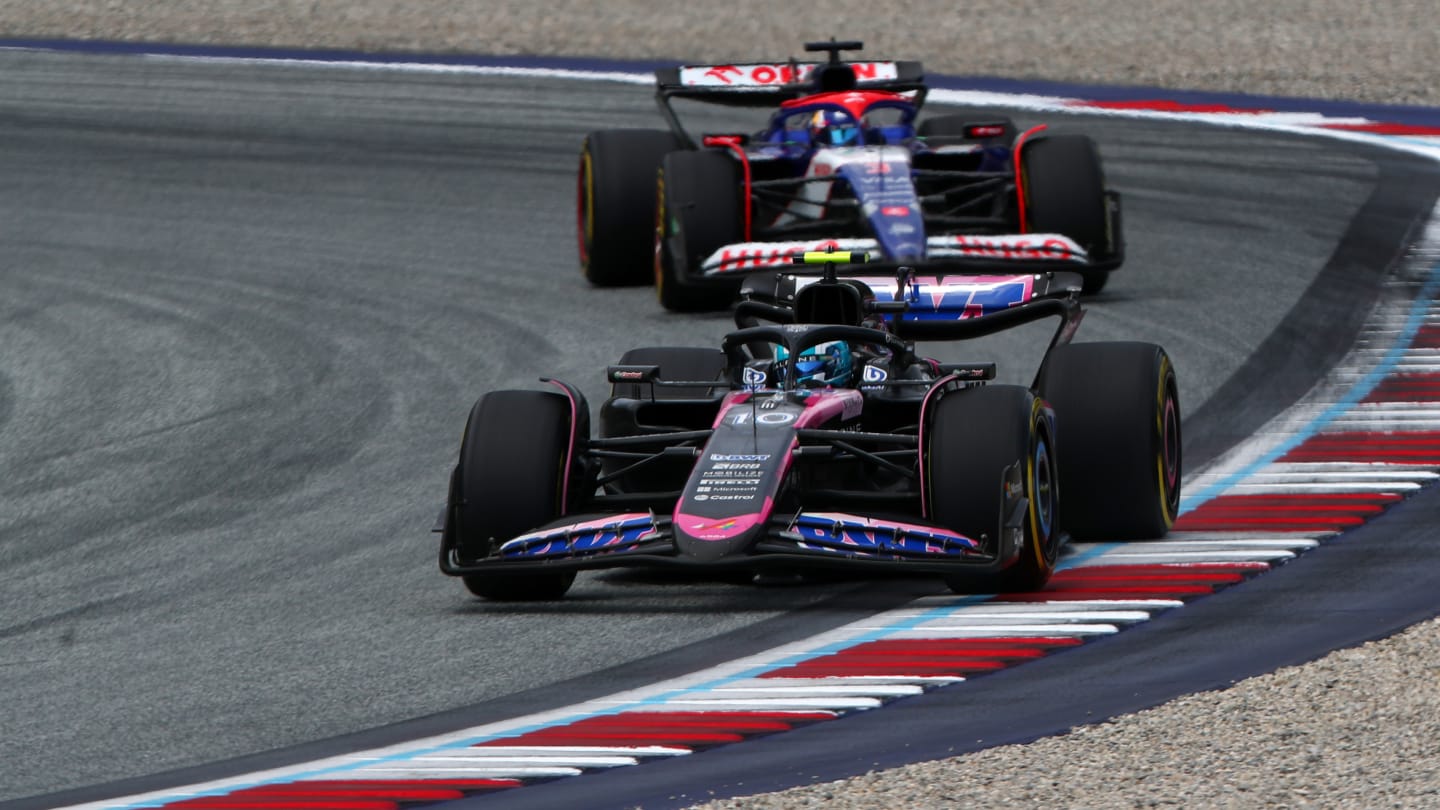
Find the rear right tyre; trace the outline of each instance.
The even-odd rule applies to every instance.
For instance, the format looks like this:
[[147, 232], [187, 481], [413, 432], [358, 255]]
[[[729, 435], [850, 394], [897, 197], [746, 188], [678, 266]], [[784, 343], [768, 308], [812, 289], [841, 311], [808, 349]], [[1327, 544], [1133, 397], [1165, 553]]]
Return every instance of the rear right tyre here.
[[683, 312], [723, 309], [731, 303], [739, 292], [740, 279], [725, 283], [699, 281], [700, 264], [722, 246], [742, 241], [744, 232], [741, 169], [732, 157], [721, 151], [705, 150], [696, 152], [672, 152], [662, 161], [656, 197], [656, 233], [658, 241], [654, 256], [654, 272], [658, 299], [667, 310]]
[[1053, 350], [1046, 361], [1039, 393], [1056, 411], [1057, 439], [1061, 454], [1060, 483], [1067, 504], [1062, 525], [1076, 540], [1105, 541], [1155, 539], [1167, 534], [1178, 511], [1181, 486], [1181, 417], [1174, 369], [1166, 352], [1155, 344], [1135, 342], [1065, 344]]

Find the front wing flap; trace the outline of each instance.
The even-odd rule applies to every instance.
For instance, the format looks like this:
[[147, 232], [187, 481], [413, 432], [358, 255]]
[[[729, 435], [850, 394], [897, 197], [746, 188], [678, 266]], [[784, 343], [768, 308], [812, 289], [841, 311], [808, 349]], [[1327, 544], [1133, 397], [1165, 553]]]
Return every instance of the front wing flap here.
[[712, 561], [697, 561], [678, 553], [670, 518], [646, 511], [590, 517], [533, 531], [503, 543], [494, 556], [465, 565], [453, 559], [442, 560], [442, 569], [449, 574], [519, 570], [568, 570], [672, 566], [728, 568], [776, 564], [833, 567], [874, 567], [921, 572], [942, 573], [995, 567], [998, 557], [972, 538], [935, 526], [835, 512], [803, 512], [773, 519], [763, 537], [747, 552]]

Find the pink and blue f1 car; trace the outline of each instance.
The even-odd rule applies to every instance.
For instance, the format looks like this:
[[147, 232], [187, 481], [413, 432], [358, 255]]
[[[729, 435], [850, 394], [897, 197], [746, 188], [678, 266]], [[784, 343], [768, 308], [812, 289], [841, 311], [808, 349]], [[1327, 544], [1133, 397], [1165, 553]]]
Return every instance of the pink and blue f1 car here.
[[[550, 390], [503, 390], [485, 394], [471, 410], [441, 523], [440, 567], [481, 597], [504, 600], [559, 599], [580, 570], [631, 566], [704, 568], [742, 572], [847, 567], [938, 575], [956, 592], [1027, 591], [1046, 584], [1065, 539], [1116, 540], [1163, 537], [1174, 520], [1180, 492], [1180, 417], [1174, 372], [1165, 350], [1150, 343], [1070, 343], [1082, 316], [1078, 274], [1048, 271], [1016, 275], [929, 275], [906, 268], [892, 276], [770, 271], [748, 279], [736, 311], [737, 327], [718, 348], [650, 347], [630, 350], [607, 373], [612, 395], [600, 406], [598, 431], [592, 431], [589, 405], [575, 386], [549, 379]], [[1050, 317], [1059, 320], [1032, 385], [998, 385], [994, 362], [940, 363], [915, 353], [915, 341], [962, 340]]]
[[[860, 42], [807, 43], [806, 51], [829, 51], [828, 62], [687, 66], [657, 71], [657, 99], [669, 130], [606, 130], [589, 133], [581, 149], [577, 188], [580, 267], [597, 286], [655, 282], [661, 304], [674, 311], [728, 307], [748, 272], [787, 266], [793, 257], [810, 250], [865, 251], [881, 261], [938, 272], [983, 260], [1002, 273], [1010, 260], [1048, 260], [1055, 268], [1080, 273], [1085, 293], [1099, 291], [1124, 258], [1119, 194], [1107, 188], [1098, 151], [1087, 135], [1050, 133], [1043, 125], [1020, 133], [1008, 118], [950, 114], [919, 117], [927, 92], [919, 62], [841, 62], [839, 52], [861, 48]], [[739, 107], [774, 108], [760, 131], [691, 134], [674, 110], [676, 99]]]

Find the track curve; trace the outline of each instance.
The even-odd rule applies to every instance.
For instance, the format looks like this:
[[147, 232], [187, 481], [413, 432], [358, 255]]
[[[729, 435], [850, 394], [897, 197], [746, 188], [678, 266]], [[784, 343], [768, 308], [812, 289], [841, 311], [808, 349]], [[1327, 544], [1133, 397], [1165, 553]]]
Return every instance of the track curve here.
[[[655, 121], [647, 91], [539, 80], [409, 75], [297, 67], [196, 65], [122, 58], [3, 52], [0, 85], [0, 346], [0, 499], [1, 690], [5, 771], [0, 800], [193, 766], [447, 712], [437, 725], [570, 700], [765, 646], [936, 590], [932, 583], [829, 583], [773, 591], [611, 574], [584, 579], [564, 606], [516, 608], [475, 603], [434, 570], [431, 525], [466, 409], [483, 389], [530, 384], [541, 373], [570, 378], [599, 400], [599, 368], [633, 344], [714, 342], [727, 322], [664, 315], [648, 290], [588, 290], [573, 269], [573, 156], [584, 130]], [[1130, 261], [1086, 319], [1085, 339], [1138, 338], [1164, 343], [1179, 366], [1185, 407], [1220, 424], [1235, 412], [1210, 398], [1240, 371], [1280, 367], [1256, 352], [1331, 259], [1339, 239], [1397, 161], [1366, 150], [1288, 136], [1075, 118], [1102, 143], [1112, 184], [1126, 193]], [[1002, 341], [993, 350], [1023, 367], [1026, 352]], [[1258, 413], [1283, 404], [1242, 390]]]

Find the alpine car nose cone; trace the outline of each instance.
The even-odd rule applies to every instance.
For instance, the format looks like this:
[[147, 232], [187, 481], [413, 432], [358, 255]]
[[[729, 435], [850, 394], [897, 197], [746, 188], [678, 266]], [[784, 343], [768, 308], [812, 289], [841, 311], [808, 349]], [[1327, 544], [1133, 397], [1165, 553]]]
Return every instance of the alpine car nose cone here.
[[762, 535], [773, 509], [775, 496], [789, 468], [791, 450], [797, 445], [796, 428], [806, 419], [805, 406], [776, 395], [757, 393], [732, 393], [716, 421], [715, 431], [693, 470], [672, 517], [678, 552], [697, 561], [712, 561], [742, 553]]
[[[784, 478], [795, 436], [793, 427], [787, 429], [747, 429], [728, 436], [718, 432], [694, 470], [672, 517], [678, 552], [697, 561], [714, 561], [733, 554], [743, 553], [763, 532], [772, 510], [776, 491]], [[742, 441], [743, 448], [726, 447]], [[745, 452], [723, 452], [728, 449], [741, 449]], [[750, 410], [746, 407], [737, 412], [743, 414]]]

